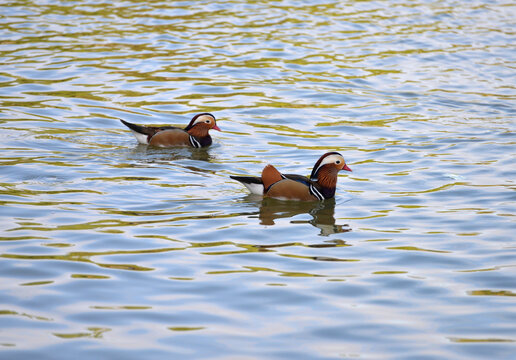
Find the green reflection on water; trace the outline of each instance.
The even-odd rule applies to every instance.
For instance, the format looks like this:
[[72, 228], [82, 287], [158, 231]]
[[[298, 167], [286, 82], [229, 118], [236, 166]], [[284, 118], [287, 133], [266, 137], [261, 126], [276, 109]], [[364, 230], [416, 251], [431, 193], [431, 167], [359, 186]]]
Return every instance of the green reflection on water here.
[[[1, 187], [2, 185], [5, 189], [0, 190], [0, 195], [8, 195], [22, 197], [33, 197], [43, 195], [68, 194], [81, 193], [100, 194], [104, 194], [99, 191], [83, 189], [79, 190], [71, 190], [73, 189], [65, 190], [38, 190], [20, 189], [14, 188], [14, 185], [10, 184], [0, 184]], [[23, 202], [16, 202], [2, 201], [1, 203], [5, 204], [9, 203], [24, 204]], [[79, 204], [84, 204], [79, 202], [73, 202]]]
[[71, 98], [81, 98], [91, 100], [101, 101], [103, 102], [107, 100], [106, 98], [97, 95], [93, 95], [91, 92], [83, 91], [41, 91], [43, 92], [26, 91], [25, 94], [30, 95], [39, 95], [52, 96], [60, 98], [60, 97]]
[[195, 278], [191, 277], [170, 277], [167, 279], [173, 280], [188, 281], [195, 280]]
[[415, 251], [429, 252], [436, 253], [450, 253], [450, 251], [437, 250], [425, 249], [417, 247], [411, 246], [401, 246], [397, 247], [389, 247], [386, 249], [392, 250], [396, 250]]
[[20, 284], [20, 286], [34, 286], [43, 285], [52, 284], [55, 282], [53, 281], [38, 281], [36, 282], [32, 282]]
[[140, 306], [132, 305], [128, 305], [126, 306], [91, 306], [89, 307], [93, 309], [104, 310], [148, 310], [153, 308], [150, 306]]
[[85, 274], [73, 274], [72, 273], [71, 278], [84, 279], [109, 279], [112, 277], [108, 276], [101, 275]]
[[141, 181], [149, 181], [153, 180], [156, 181], [161, 180], [160, 178], [131, 176], [122, 176], [118, 177], [97, 177], [85, 178], [85, 180], [92, 181], [98, 181], [96, 180], [103, 181], [112, 181], [117, 182], [132, 181], [136, 181], [140, 182]]
[[459, 343], [499, 343], [512, 342], [516, 342], [516, 340], [511, 339], [495, 338], [480, 338], [476, 339], [470, 338], [450, 337], [447, 338], [452, 342]]
[[[391, 192], [389, 191], [384, 193], [393, 195], [394, 196], [414, 196], [420, 194], [432, 193], [450, 189], [454, 187], [455, 186], [465, 186], [469, 184], [466, 182], [454, 182], [456, 183], [452, 183], [446, 184], [441, 186], [426, 190], [418, 191]], [[444, 212], [446, 211], [442, 211], [440, 212]]]
[[177, 331], [181, 332], [190, 331], [202, 330], [206, 328], [206, 327], [201, 326], [197, 327], [189, 327], [185, 326], [179, 327], [175, 326], [177, 327], [168, 327], [169, 330], [173, 331]]
[[60, 248], [73, 247], [74, 245], [75, 244], [63, 243], [46, 243], [41, 245], [44, 245], [42, 246], [53, 247]]
[[74, 252], [64, 255], [30, 255], [8, 254], [1, 254], [0, 257], [8, 259], [29, 260], [46, 260], [69, 261], [92, 263], [100, 267], [123, 270], [138, 271], [152, 271], [154, 268], [139, 266], [134, 264], [112, 264], [95, 262], [89, 258], [96, 256], [119, 255], [137, 254], [156, 253], [160, 253], [179, 250], [183, 250], [183, 248], [157, 248], [159, 249], [141, 250], [124, 250], [116, 251], [94, 252]]
[[328, 277], [325, 275], [313, 274], [302, 272], [293, 272], [277, 270], [269, 268], [261, 267], [247, 266], [243, 266], [244, 269], [240, 270], [233, 270], [213, 271], [209, 271], [205, 274], [214, 275], [224, 275], [238, 273], [266, 272], [278, 273], [279, 276], [292, 277]]
[[110, 328], [94, 327], [89, 327], [87, 328], [88, 332], [68, 333], [53, 333], [54, 336], [64, 339], [68, 339], [85, 338], [83, 337], [90, 338], [103, 338], [103, 334], [111, 330]]
[[321, 261], [342, 262], [357, 262], [361, 260], [359, 259], [345, 259], [329, 257], [321, 256], [305, 256], [290, 254], [279, 254], [280, 256], [287, 257], [303, 259], [310, 260]]
[[33, 320], [46, 321], [55, 321], [51, 318], [44, 317], [42, 316], [32, 315], [24, 312], [20, 312], [8, 310], [0, 310], [0, 316], [4, 315], [5, 316], [13, 315], [25, 317]]
[[36, 236], [20, 236], [16, 237], [0, 237], [0, 241], [12, 241], [31, 240], [48, 240], [51, 238]]
[[470, 295], [477, 296], [505, 296], [512, 297], [516, 296], [516, 293], [506, 290], [492, 291], [494, 290], [472, 290], [474, 291], [470, 291], [466, 292]]

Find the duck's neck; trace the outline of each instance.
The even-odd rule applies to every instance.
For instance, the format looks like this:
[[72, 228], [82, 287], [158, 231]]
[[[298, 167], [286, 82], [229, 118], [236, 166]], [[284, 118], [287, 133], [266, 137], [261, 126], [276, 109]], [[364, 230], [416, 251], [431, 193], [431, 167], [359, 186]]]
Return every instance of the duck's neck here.
[[198, 126], [194, 126], [188, 130], [187, 131], [188, 133], [198, 139], [205, 138], [203, 137], [209, 136], [209, 129], [207, 128], [208, 127], [196, 125]]
[[188, 134], [192, 136], [197, 139], [198, 142], [200, 143], [201, 147], [205, 147], [210, 145], [212, 144], [212, 140], [210, 135], [209, 134], [209, 130], [207, 127], [198, 125], [194, 126], [188, 130], [187, 129]]
[[322, 195], [326, 198], [330, 198], [334, 197], [336, 189], [338, 169], [332, 168], [322, 167], [317, 174], [317, 179], [316, 183], [319, 185]]

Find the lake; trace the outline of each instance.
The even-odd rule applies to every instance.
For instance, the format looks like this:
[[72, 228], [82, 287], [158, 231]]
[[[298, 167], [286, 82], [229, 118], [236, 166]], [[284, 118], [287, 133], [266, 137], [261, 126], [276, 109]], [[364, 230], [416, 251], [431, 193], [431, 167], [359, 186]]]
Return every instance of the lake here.
[[[516, 344], [516, 4], [510, 1], [340, 1], [320, 0], [294, 1], [42, 1], [3, 1], [0, 40], [0, 359], [457, 359], [515, 359]], [[336, 198], [320, 202], [283, 201], [252, 196], [229, 175], [258, 175], [269, 162], [285, 173], [309, 174], [317, 159], [327, 151], [340, 151], [353, 171], [339, 174]], [[135, 123], [186, 126], [194, 114], [212, 112], [222, 132], [212, 131], [213, 145], [204, 149], [147, 147], [139, 144], [119, 119]]]

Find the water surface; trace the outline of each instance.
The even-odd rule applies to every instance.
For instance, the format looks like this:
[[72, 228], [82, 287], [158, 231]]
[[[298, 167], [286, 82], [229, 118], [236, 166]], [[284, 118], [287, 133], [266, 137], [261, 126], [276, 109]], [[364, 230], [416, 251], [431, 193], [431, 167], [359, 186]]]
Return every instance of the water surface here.
[[[513, 359], [516, 352], [516, 217], [515, 5], [508, 1], [279, 1], [124, 1], [104, 2], [26, 1], [1, 4], [0, 65], [0, 358], [19, 359], [119, 358], [322, 359]], [[326, 151], [341, 151], [353, 172], [340, 175], [335, 200], [318, 203], [294, 203], [253, 197], [228, 175], [258, 174], [268, 162], [285, 172], [308, 174], [318, 157]], [[213, 132], [214, 145], [208, 149], [159, 149], [140, 146], [118, 119], [139, 123], [184, 125], [198, 112], [213, 112], [223, 133]]]

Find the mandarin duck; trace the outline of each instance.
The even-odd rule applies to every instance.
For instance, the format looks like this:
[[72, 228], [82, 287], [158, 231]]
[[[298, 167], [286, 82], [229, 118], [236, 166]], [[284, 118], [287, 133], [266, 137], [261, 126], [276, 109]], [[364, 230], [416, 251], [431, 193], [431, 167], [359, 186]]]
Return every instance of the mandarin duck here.
[[321, 156], [315, 164], [311, 174], [309, 178], [301, 175], [291, 174], [281, 174], [273, 165], [267, 165], [262, 172], [261, 177], [243, 176], [230, 176], [231, 178], [240, 182], [253, 194], [263, 195], [264, 197], [268, 197], [286, 200], [317, 201], [333, 198], [335, 194], [338, 172], [342, 170], [352, 171], [346, 164], [342, 155], [337, 152], [328, 152]]
[[188, 125], [184, 129], [172, 126], [142, 126], [134, 124], [121, 120], [120, 121], [130, 129], [140, 144], [150, 145], [159, 147], [190, 146], [196, 148], [206, 147], [212, 145], [212, 140], [209, 134], [210, 129], [221, 131], [217, 125], [215, 117], [209, 113], [202, 113], [194, 116]]

